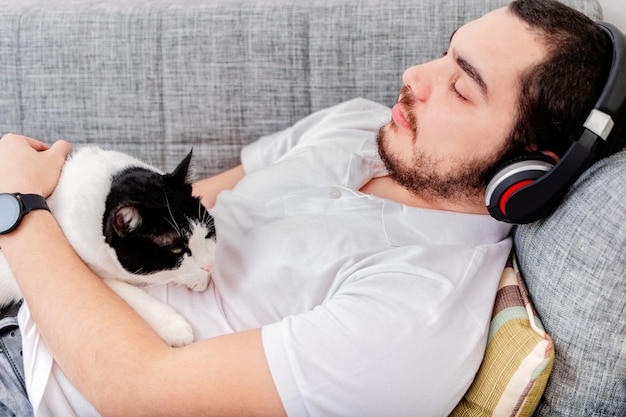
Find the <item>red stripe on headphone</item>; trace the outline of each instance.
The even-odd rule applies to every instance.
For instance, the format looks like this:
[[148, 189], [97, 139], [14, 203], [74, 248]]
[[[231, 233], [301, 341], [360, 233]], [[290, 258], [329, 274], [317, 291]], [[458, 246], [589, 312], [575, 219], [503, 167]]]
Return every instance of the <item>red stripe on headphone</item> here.
[[533, 182], [533, 180], [526, 180], [518, 182], [510, 187], [504, 192], [500, 201], [500, 209], [503, 214], [506, 215], [506, 209], [505, 211], [506, 204], [509, 198], [514, 192], [527, 185]]

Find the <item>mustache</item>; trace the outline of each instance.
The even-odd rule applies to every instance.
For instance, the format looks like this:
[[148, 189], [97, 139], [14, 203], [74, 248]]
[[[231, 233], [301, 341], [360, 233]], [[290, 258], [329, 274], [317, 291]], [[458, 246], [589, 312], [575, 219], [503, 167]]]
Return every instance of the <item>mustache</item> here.
[[398, 102], [404, 112], [405, 117], [407, 121], [410, 125], [413, 131], [417, 131], [417, 119], [413, 111], [416, 102], [415, 98], [408, 87], [405, 84], [400, 90]]

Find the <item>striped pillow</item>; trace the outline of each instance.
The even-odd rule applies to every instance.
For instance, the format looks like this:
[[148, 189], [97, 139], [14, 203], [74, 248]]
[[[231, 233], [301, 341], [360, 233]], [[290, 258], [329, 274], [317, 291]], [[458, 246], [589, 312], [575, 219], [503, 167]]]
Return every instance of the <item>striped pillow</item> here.
[[551, 337], [545, 332], [529, 298], [513, 254], [504, 270], [500, 281], [489, 331], [488, 342], [484, 359], [472, 385], [461, 401], [452, 412], [451, 417], [484, 416], [504, 416], [509, 417], [532, 416], [545, 389], [554, 362], [554, 347]]

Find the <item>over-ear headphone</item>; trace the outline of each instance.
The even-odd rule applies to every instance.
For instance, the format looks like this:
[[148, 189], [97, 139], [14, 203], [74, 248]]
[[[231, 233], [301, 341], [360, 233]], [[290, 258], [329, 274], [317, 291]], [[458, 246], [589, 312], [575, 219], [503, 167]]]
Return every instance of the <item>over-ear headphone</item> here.
[[597, 22], [608, 34], [613, 44], [613, 58], [607, 81], [597, 102], [584, 123], [583, 132], [578, 140], [573, 142], [558, 163], [540, 154], [531, 154], [513, 159], [502, 164], [493, 174], [486, 187], [485, 201], [490, 214], [495, 218], [502, 221], [519, 224], [532, 222], [548, 214], [558, 203], [582, 172], [594, 162], [594, 153], [597, 146], [608, 138], [614, 125], [614, 119], [626, 101], [626, 64], [624, 60], [626, 53], [626, 44], [624, 34], [613, 25], [603, 22]]

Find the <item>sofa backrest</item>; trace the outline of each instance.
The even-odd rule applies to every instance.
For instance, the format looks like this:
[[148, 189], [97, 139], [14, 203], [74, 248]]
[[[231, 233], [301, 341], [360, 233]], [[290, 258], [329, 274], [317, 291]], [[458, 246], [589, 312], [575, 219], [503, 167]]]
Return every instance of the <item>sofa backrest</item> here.
[[[311, 112], [359, 96], [390, 105], [396, 102], [404, 68], [438, 57], [446, 50], [450, 34], [460, 25], [504, 4], [508, 0], [390, 0], [62, 0], [0, 0], [0, 133], [16, 132], [51, 141], [62, 137], [74, 143], [94, 142], [132, 153], [165, 169], [173, 168], [193, 146], [199, 176], [214, 173], [236, 164], [240, 147], [260, 136], [285, 128]], [[595, 19], [600, 16], [600, 8], [595, 0], [567, 0]]]

